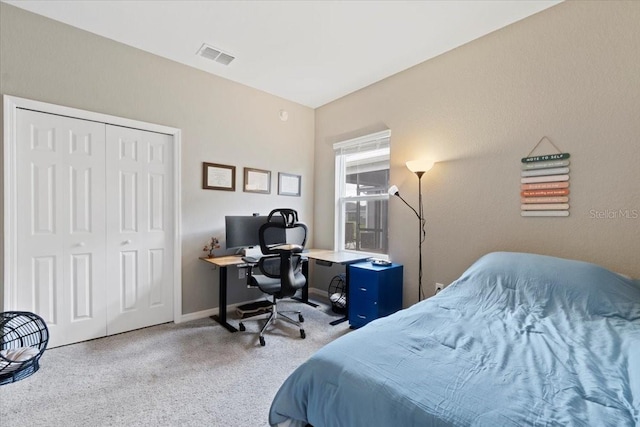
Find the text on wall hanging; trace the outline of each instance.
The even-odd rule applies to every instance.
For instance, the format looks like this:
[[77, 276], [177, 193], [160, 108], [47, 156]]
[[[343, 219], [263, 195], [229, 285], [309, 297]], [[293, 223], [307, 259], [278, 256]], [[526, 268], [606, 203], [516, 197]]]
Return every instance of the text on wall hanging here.
[[[569, 216], [569, 174], [570, 154], [561, 152], [555, 144], [545, 136], [536, 145], [527, 156], [521, 159], [521, 216], [525, 217], [556, 216]], [[532, 156], [533, 153], [543, 141], [548, 141], [558, 153]]]

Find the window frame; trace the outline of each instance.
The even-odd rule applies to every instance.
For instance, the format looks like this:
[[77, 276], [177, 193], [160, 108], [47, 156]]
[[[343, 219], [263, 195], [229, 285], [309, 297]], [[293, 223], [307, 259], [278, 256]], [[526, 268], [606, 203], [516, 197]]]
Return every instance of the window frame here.
[[[387, 253], [369, 252], [356, 249], [349, 249], [345, 248], [345, 240], [346, 206], [349, 203], [358, 203], [364, 201], [369, 202], [389, 200], [389, 195], [386, 191], [381, 194], [357, 196], [349, 196], [343, 195], [343, 191], [346, 190], [346, 171], [345, 160], [346, 154], [340, 152], [345, 149], [354, 148], [370, 145], [374, 147], [378, 144], [384, 143], [385, 139], [389, 150], [389, 171], [390, 169], [390, 153], [391, 129], [382, 131], [343, 141], [334, 144], [335, 170], [334, 181], [335, 185], [334, 242], [334, 250], [361, 254], [383, 259], [388, 259], [388, 243], [386, 249]], [[388, 202], [387, 204], [387, 224], [388, 222]], [[388, 228], [387, 230], [387, 243], [388, 241]], [[362, 150], [364, 151], [374, 151], [373, 150]]]

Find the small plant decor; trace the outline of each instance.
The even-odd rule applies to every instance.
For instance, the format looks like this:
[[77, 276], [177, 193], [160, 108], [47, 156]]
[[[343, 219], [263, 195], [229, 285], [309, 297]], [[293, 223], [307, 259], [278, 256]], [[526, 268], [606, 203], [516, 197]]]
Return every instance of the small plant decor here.
[[211, 237], [210, 242], [204, 246], [203, 251], [208, 252], [207, 258], [213, 258], [215, 257], [214, 252], [215, 249], [219, 249], [220, 247], [219, 241], [217, 237]]

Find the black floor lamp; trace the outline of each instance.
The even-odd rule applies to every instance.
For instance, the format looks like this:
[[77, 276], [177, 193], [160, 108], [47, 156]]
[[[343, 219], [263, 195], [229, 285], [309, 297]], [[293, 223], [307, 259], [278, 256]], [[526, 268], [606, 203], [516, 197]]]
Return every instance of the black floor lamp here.
[[422, 197], [421, 182], [422, 176], [433, 167], [434, 162], [426, 160], [415, 160], [406, 163], [407, 168], [414, 173], [415, 173], [418, 178], [418, 187], [419, 191], [418, 210], [415, 209], [406, 202], [406, 200], [401, 197], [397, 186], [394, 185], [389, 188], [389, 194], [399, 197], [416, 215], [419, 221], [419, 262], [418, 285], [418, 301], [421, 301], [424, 296], [422, 285], [422, 245], [425, 239], [426, 234], [424, 213]]

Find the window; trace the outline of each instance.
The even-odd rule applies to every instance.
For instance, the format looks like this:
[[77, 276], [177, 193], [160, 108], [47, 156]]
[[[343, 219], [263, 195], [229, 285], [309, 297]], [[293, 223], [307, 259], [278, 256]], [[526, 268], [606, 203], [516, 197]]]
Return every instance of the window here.
[[356, 251], [386, 256], [388, 248], [388, 202], [390, 143], [390, 130], [362, 137], [334, 144], [336, 167], [336, 206], [334, 247], [338, 250]]

